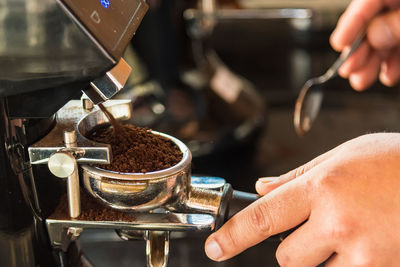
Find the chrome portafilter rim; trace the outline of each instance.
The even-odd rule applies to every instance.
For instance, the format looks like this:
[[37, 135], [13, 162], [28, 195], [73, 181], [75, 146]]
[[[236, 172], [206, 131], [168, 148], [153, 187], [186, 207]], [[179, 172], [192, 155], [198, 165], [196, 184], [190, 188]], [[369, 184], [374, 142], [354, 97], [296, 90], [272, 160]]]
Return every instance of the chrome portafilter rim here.
[[83, 165], [81, 166], [84, 172], [87, 172], [93, 175], [93, 177], [99, 179], [104, 178], [116, 180], [131, 181], [146, 181], [165, 178], [175, 174], [185, 169], [189, 165], [191, 164], [192, 156], [190, 151], [184, 143], [178, 139], [167, 134], [155, 131], [151, 131], [151, 133], [161, 136], [170, 140], [177, 145], [179, 149], [182, 153], [182, 159], [178, 163], [173, 166], [166, 169], [151, 172], [141, 173], [129, 173], [117, 172], [109, 170], [102, 169], [99, 167], [88, 165]]
[[[110, 207], [124, 211], [134, 211], [143, 212], [152, 210], [162, 207], [166, 208], [172, 203], [183, 200], [187, 197], [190, 184], [190, 175], [192, 155], [187, 146], [180, 140], [170, 135], [155, 131], [151, 131], [152, 134], [158, 135], [167, 139], [174, 143], [182, 153], [182, 159], [175, 165], [165, 169], [157, 171], [142, 173], [124, 173], [103, 169], [99, 166], [85, 165], [81, 165], [83, 182], [84, 186], [90, 195], [98, 199]], [[85, 137], [96, 127], [107, 123], [98, 110], [89, 114], [79, 122], [78, 130], [81, 135]]]

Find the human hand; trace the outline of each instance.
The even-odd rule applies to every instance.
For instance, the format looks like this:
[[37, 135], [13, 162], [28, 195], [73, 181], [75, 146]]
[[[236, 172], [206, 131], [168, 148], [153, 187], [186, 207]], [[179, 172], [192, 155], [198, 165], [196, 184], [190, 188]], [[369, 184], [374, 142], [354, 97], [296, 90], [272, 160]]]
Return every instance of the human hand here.
[[230, 258], [271, 236], [290, 229], [304, 222], [301, 226], [288, 236], [279, 246], [276, 253], [277, 260], [281, 266], [315, 266], [326, 261], [326, 267], [339, 266], [398, 266], [400, 259], [400, 232], [397, 228], [400, 224], [400, 133], [383, 133], [362, 136], [347, 142], [324, 154], [304, 165], [280, 177], [257, 182], [256, 187], [258, 193], [264, 196], [237, 214], [206, 240], [205, 251], [212, 260], [222, 261]]
[[345, 12], [341, 17], [334, 32], [332, 33], [330, 42], [333, 48], [338, 51], [342, 51], [348, 49], [357, 36], [363, 29], [367, 28], [367, 39], [339, 70], [340, 77], [348, 78], [352, 87], [356, 90], [364, 90], [375, 82], [379, 76], [380, 81], [387, 86], [392, 86], [396, 84], [400, 77], [400, 0], [353, 0]]

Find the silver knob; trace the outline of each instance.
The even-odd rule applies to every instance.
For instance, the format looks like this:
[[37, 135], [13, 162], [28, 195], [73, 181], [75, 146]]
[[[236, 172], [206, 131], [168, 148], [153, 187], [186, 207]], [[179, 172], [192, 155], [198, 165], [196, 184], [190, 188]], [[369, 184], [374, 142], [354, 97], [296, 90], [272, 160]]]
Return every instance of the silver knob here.
[[74, 157], [68, 153], [60, 152], [54, 154], [49, 158], [48, 165], [49, 169], [54, 176], [61, 178], [66, 178], [73, 174], [75, 170], [76, 161]]
[[68, 178], [67, 183], [68, 203], [69, 209], [69, 213], [71, 218], [75, 218], [79, 216], [81, 211], [80, 194], [79, 176], [78, 171], [78, 166], [75, 158], [70, 153], [64, 152], [58, 152], [50, 156], [48, 163], [48, 167], [52, 174], [57, 177], [64, 178]]

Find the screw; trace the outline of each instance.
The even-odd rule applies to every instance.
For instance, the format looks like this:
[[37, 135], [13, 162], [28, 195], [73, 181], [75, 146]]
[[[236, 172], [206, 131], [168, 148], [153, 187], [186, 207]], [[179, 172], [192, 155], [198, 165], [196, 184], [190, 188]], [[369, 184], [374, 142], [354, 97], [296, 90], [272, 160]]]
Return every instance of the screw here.
[[75, 227], [69, 227], [67, 231], [67, 236], [68, 236], [70, 240], [75, 240], [79, 237], [83, 230], [83, 228]]
[[89, 112], [93, 110], [94, 106], [94, 104], [90, 99], [86, 98], [82, 98], [82, 106], [85, 111]]

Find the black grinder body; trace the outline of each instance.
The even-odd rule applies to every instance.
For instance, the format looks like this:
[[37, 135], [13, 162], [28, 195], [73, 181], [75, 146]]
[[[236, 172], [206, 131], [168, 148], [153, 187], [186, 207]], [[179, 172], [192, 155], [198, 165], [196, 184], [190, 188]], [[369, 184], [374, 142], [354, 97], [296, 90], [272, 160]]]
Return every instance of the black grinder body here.
[[64, 261], [52, 252], [45, 227], [45, 218], [54, 210], [60, 195], [60, 182], [53, 178], [45, 166], [33, 167], [29, 162], [27, 151], [29, 146], [47, 134], [55, 125], [55, 113], [70, 100], [80, 96], [81, 91], [89, 87], [91, 81], [102, 76], [118, 63], [148, 8], [144, 0], [106, 0], [8, 0], [0, 3], [0, 227], [0, 266], [14, 267], [37, 266], [59, 266]]

